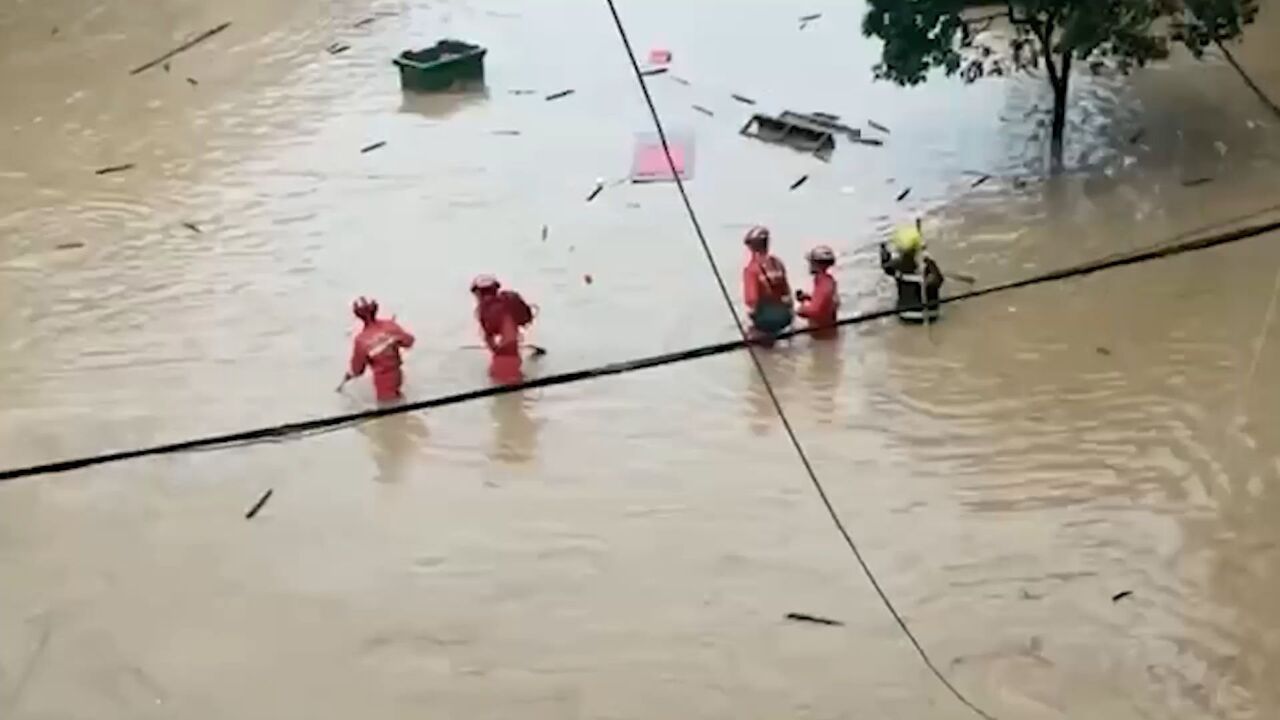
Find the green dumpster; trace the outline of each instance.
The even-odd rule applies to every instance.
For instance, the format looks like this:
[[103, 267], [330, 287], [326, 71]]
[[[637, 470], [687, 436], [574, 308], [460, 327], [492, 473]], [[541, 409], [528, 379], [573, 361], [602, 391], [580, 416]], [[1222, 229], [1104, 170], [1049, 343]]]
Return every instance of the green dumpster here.
[[402, 88], [406, 90], [430, 92], [436, 92], [483, 84], [484, 76], [484, 57], [488, 50], [483, 47], [456, 40], [445, 39], [430, 47], [415, 51], [407, 50], [392, 61], [399, 69]]

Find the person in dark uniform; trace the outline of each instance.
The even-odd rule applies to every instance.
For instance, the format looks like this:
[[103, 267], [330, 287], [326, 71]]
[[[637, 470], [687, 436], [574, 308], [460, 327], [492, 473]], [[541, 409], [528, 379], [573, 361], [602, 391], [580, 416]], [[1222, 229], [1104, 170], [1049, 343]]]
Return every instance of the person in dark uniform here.
[[892, 238], [892, 251], [882, 242], [880, 246], [880, 257], [882, 270], [895, 280], [897, 292], [897, 315], [902, 322], [913, 324], [937, 321], [940, 316], [939, 299], [944, 277], [938, 265], [924, 250], [923, 237], [918, 227], [905, 226], [897, 229]]

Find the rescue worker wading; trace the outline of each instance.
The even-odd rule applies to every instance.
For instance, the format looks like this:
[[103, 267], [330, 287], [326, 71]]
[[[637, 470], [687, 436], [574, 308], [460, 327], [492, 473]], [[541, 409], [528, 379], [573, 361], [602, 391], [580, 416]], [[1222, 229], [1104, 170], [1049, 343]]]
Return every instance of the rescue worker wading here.
[[893, 248], [892, 253], [883, 242], [880, 246], [880, 258], [883, 271], [895, 280], [897, 292], [897, 315], [903, 322], [917, 324], [936, 321], [939, 317], [939, 299], [944, 277], [938, 265], [925, 253], [922, 235], [916, 227], [903, 226], [895, 231], [892, 242]]
[[363, 374], [366, 368], [371, 371], [376, 398], [379, 403], [387, 403], [399, 400], [403, 383], [401, 350], [412, 348], [415, 338], [393, 320], [382, 320], [377, 318], [378, 302], [362, 297], [353, 302], [352, 313], [363, 322], [363, 328], [355, 337], [348, 371], [343, 378], [343, 384]]
[[820, 245], [807, 252], [806, 257], [814, 282], [812, 294], [800, 290], [796, 290], [796, 298], [799, 303], [797, 314], [807, 320], [813, 337], [819, 339], [827, 339], [837, 337], [838, 329], [836, 325], [839, 302], [837, 282], [828, 272], [835, 262], [834, 250], [825, 245]]
[[768, 252], [770, 235], [767, 227], [755, 226], [745, 235], [744, 242], [751, 254], [743, 271], [743, 295], [752, 324], [751, 339], [772, 342], [775, 337], [790, 327], [793, 321], [792, 298], [784, 264]]
[[[498, 280], [491, 276], [483, 275], [473, 279], [471, 291], [476, 300], [476, 317], [485, 346], [491, 353], [489, 372], [491, 379], [501, 384], [513, 384], [522, 381], [521, 330], [533, 322], [534, 311], [517, 292], [502, 289]], [[541, 348], [535, 348], [536, 354]]]

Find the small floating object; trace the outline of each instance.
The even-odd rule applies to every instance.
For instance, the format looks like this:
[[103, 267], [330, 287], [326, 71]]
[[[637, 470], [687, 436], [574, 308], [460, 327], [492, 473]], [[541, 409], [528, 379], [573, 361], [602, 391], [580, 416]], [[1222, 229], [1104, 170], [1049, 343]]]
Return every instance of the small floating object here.
[[584, 283], [587, 285], [593, 284], [593, 276], [589, 273], [585, 273], [583, 276]]
[[483, 83], [485, 74], [484, 61], [487, 49], [478, 45], [452, 39], [442, 39], [433, 46], [414, 51], [406, 50], [393, 60], [400, 73], [402, 89], [411, 91], [438, 92]]
[[187, 83], [193, 87], [198, 86], [198, 81], [191, 77], [186, 77], [185, 79]]
[[672, 54], [670, 50], [662, 48], [655, 48], [650, 51], [648, 58], [651, 65], [664, 65], [670, 63], [672, 59]]
[[681, 77], [674, 75], [670, 75], [670, 79], [682, 85], [689, 86], [692, 84], [689, 81]]
[[577, 91], [573, 89], [567, 89], [552, 94], [545, 97], [545, 101], [553, 101], [573, 94]]
[[543, 224], [541, 227], [541, 241], [544, 242], [548, 239], [549, 229], [547, 225]]
[[1115, 594], [1111, 598], [1113, 602], [1117, 602], [1122, 599], [1130, 596], [1134, 593], [1130, 590], [1126, 590]]
[[885, 126], [873, 120], [868, 119], [867, 123], [869, 127], [884, 133], [887, 134], [891, 134], [891, 131]]
[[662, 67], [655, 68], [644, 69], [641, 73], [641, 77], [649, 77], [664, 74], [668, 72], [670, 68]]
[[116, 165], [102, 168], [95, 171], [95, 174], [100, 176], [129, 170], [135, 167], [135, 164], [131, 163], [124, 164]]
[[359, 21], [354, 24], [353, 27], [358, 28], [362, 28], [372, 24], [376, 21], [376, 17], [367, 17]]
[[165, 73], [169, 73], [171, 70], [171, 66], [170, 62], [164, 62], [162, 66], [162, 68]]
[[808, 174], [802, 176], [791, 184], [789, 188], [790, 191], [793, 191], [802, 186], [809, 178]]
[[1193, 187], [1211, 182], [1215, 179], [1211, 177], [1200, 177], [1189, 180], [1184, 180], [1181, 184], [1185, 187]]
[[508, 91], [509, 94], [518, 96], [535, 94], [537, 92], [532, 89], [513, 89]]
[[495, 135], [508, 136], [517, 136], [521, 135], [521, 131], [517, 130], [495, 130], [491, 133]]
[[202, 230], [195, 223], [189, 222], [183, 222], [182, 225], [186, 228], [198, 234], [202, 234]]
[[1112, 356], [1112, 351], [1107, 348], [1102, 346], [1098, 346], [1095, 351], [1098, 355], [1105, 356]]
[[245, 518], [247, 521], [253, 519], [262, 509], [273, 494], [274, 490], [269, 488], [246, 513]]
[[757, 104], [755, 100], [751, 98], [735, 93], [730, 95], [733, 99], [745, 104], [751, 105], [755, 105]]
[[911, 191], [910, 187], [905, 189], [897, 196], [896, 201], [901, 201], [905, 199], [909, 195]]
[[740, 130], [740, 134], [774, 144], [780, 144], [802, 152], [810, 153], [822, 160], [828, 160], [836, 147], [836, 141], [830, 130], [799, 121], [794, 118], [790, 121], [763, 114], [754, 114]]
[[591, 202], [603, 191], [604, 187], [603, 183], [597, 181], [595, 187], [591, 193], [587, 196], [586, 201]]
[[338, 43], [336, 42], [327, 47], [326, 50], [330, 55], [338, 55], [351, 49], [350, 45], [343, 43]]
[[818, 19], [822, 17], [822, 13], [814, 13], [806, 15], [800, 17], [798, 22], [805, 23], [811, 22]]
[[380, 148], [388, 144], [384, 141], [379, 141], [363, 147], [360, 151], [362, 154], [367, 153]]
[[971, 188], [976, 188], [983, 184], [991, 179], [991, 175], [985, 174], [978, 178], [971, 184]]
[[60, 250], [83, 248], [86, 244], [84, 242], [76, 241], [61, 243], [55, 246], [55, 249]]
[[668, 135], [669, 162], [660, 137], [655, 133], [641, 133], [636, 136], [631, 169], [628, 177], [632, 183], [673, 181], [672, 164], [680, 179], [684, 180], [692, 177], [694, 161], [694, 145], [692, 136], [676, 135]]
[[691, 106], [694, 110], [699, 112], [710, 117], [714, 117], [714, 114], [711, 110], [700, 105], [695, 104]]
[[793, 612], [786, 615], [786, 619], [799, 622], [804, 622], [829, 626], [844, 626], [843, 622], [827, 618], [801, 613], [797, 613]]
[[1131, 144], [1136, 144], [1144, 137], [1145, 133], [1145, 129], [1139, 129], [1128, 138], [1128, 142]]

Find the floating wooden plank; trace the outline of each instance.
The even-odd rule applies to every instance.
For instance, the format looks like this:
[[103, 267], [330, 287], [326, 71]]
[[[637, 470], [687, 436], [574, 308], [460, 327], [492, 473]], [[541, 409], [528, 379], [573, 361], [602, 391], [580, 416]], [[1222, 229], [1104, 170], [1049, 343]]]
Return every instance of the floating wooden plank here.
[[116, 165], [102, 168], [95, 171], [95, 174], [100, 176], [129, 170], [135, 167], [135, 164], [131, 163], [124, 164]]
[[807, 124], [800, 124], [789, 122], [763, 114], [754, 114], [740, 130], [740, 134], [774, 144], [780, 144], [802, 152], [810, 153], [822, 160], [828, 160], [836, 147], [835, 138], [830, 131]]
[[206, 31], [156, 59], [142, 65], [131, 71], [129, 75], [136, 75], [164, 63], [173, 57], [215, 36], [230, 27], [231, 22], [226, 22]]
[[551, 101], [566, 97], [576, 92], [574, 89], [566, 89], [546, 96], [545, 101]]
[[386, 145], [386, 141], [379, 141], [366, 146], [360, 149], [361, 154], [367, 153], [380, 148]]

